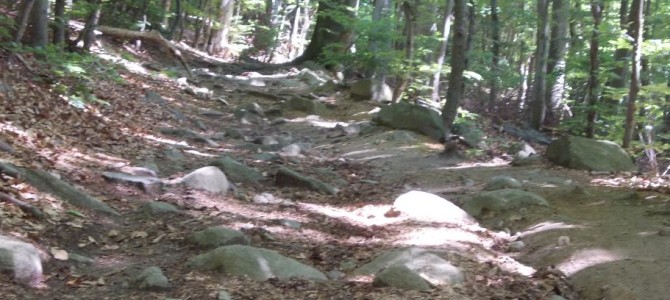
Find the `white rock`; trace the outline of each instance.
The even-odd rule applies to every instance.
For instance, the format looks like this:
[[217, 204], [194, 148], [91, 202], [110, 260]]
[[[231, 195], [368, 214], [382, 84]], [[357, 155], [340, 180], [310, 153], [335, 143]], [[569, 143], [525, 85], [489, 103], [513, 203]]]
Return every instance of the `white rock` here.
[[459, 224], [463, 223], [468, 224], [473, 224], [474, 220], [463, 210], [446, 199], [430, 193], [419, 191], [411, 191], [401, 195], [394, 201], [393, 210], [398, 212], [407, 217], [421, 221], [439, 222]]
[[212, 166], [207, 166], [194, 171], [180, 179], [177, 183], [182, 183], [191, 188], [200, 189], [215, 193], [226, 194], [230, 189], [230, 185], [224, 173], [219, 168]]

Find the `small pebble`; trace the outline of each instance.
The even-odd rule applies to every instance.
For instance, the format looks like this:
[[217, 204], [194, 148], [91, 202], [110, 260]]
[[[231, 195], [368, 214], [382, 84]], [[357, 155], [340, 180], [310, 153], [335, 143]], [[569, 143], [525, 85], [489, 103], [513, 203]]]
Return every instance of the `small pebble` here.
[[558, 245], [561, 246], [566, 246], [570, 244], [571, 242], [569, 237], [567, 236], [560, 236], [558, 239]]
[[517, 241], [510, 243], [508, 246], [508, 251], [513, 252], [517, 252], [521, 250], [525, 247], [525, 243], [522, 241]]

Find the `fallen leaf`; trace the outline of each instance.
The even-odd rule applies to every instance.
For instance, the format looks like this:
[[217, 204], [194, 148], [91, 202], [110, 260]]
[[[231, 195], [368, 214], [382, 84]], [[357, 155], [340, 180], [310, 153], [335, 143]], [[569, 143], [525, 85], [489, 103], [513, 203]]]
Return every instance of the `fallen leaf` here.
[[55, 259], [59, 260], [66, 261], [69, 259], [69, 255], [68, 252], [62, 249], [57, 248], [53, 247], [54, 248], [50, 248], [50, 252]]

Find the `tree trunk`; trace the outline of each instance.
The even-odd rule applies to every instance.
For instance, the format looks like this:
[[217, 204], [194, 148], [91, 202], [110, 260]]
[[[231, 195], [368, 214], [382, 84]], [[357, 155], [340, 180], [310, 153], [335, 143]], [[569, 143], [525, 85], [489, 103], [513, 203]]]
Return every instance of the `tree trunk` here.
[[451, 71], [449, 77], [449, 84], [446, 95], [446, 102], [442, 110], [442, 117], [445, 129], [445, 152], [450, 152], [456, 149], [451, 140], [453, 123], [455, 121], [460, 100], [463, 96], [464, 92], [464, 83], [463, 74], [465, 69], [465, 65], [467, 57], [467, 39], [466, 0], [454, 0], [454, 34], [451, 58]]
[[[63, 46], [66, 41], [66, 35], [69, 18], [66, 14], [66, 8], [71, 7], [71, 1], [61, 0], [56, 0], [54, 6], [54, 25], [53, 38], [52, 40], [53, 44]], [[68, 7], [67, 2], [70, 2]]]
[[593, 139], [595, 135], [595, 122], [597, 118], [597, 112], [596, 107], [600, 94], [599, 71], [599, 66], [600, 62], [599, 55], [599, 29], [602, 18], [604, 4], [602, 0], [592, 0], [591, 5], [591, 12], [594, 20], [593, 29], [590, 45], [590, 63], [588, 93], [588, 110], [587, 117], [586, 136]]
[[[608, 93], [604, 95], [604, 101], [612, 113], [616, 113], [616, 110], [619, 106], [622, 97], [616, 95], [616, 90], [625, 89], [627, 80], [629, 50], [626, 48], [616, 48], [614, 55], [614, 67], [607, 80], [606, 85], [614, 90], [614, 93]], [[622, 30], [628, 27], [628, 0], [621, 0], [619, 13], [620, 19], [619, 23]]]
[[87, 19], [84, 29], [80, 34], [80, 38], [78, 39], [83, 39], [83, 48], [85, 51], [89, 51], [91, 46], [95, 41], [95, 30], [98, 24], [100, 17], [101, 11], [101, 7], [100, 0], [94, 0], [93, 2], [94, 8], [90, 13]]
[[[473, 40], [475, 36], [476, 28], [476, 9], [474, 0], [469, 1], [467, 17], [468, 19], [468, 28], [466, 44], [466, 50], [469, 54], [473, 48]], [[467, 69], [469, 66], [469, 57], [466, 57], [465, 65], [464, 69]]]
[[20, 43], [28, 26], [33, 6], [34, 6], [35, 0], [25, 0], [21, 2], [21, 8], [19, 13], [16, 17], [15, 25], [16, 23], [16, 29], [14, 35], [14, 43]]
[[[370, 51], [373, 56], [372, 60], [374, 65], [372, 79], [372, 96], [371, 100], [375, 102], [379, 102], [383, 100], [385, 83], [388, 73], [388, 64], [389, 60], [386, 54], [392, 50], [392, 40], [386, 33], [382, 33], [372, 37], [370, 37]], [[391, 0], [376, 0], [372, 18], [374, 23], [387, 22], [391, 15]]]
[[412, 71], [414, 51], [414, 44], [416, 25], [415, 13], [412, 7], [406, 2], [402, 2], [402, 9], [405, 16], [406, 36], [404, 48], [405, 48], [405, 64], [409, 70], [400, 75], [392, 96], [392, 102], [396, 103], [400, 101], [405, 90], [409, 82], [409, 79], [413, 77]]
[[447, 0], [447, 3], [443, 21], [443, 26], [441, 39], [437, 57], [436, 60], [436, 70], [432, 78], [432, 93], [431, 97], [433, 102], [438, 103], [440, 102], [440, 79], [446, 55], [451, 25], [452, 13], [453, 8], [454, 4], [454, 0]]
[[623, 147], [628, 148], [631, 142], [635, 124], [636, 105], [635, 104], [640, 87], [640, 77], [641, 49], [643, 40], [644, 18], [644, 0], [633, 0], [631, 10], [631, 16], [632, 20], [631, 27], [634, 39], [633, 48], [633, 59], [631, 71], [631, 83], [628, 96], [628, 100], [624, 130]]
[[[353, 19], [353, 11], [349, 9], [355, 4], [355, 0], [343, 0], [332, 5], [330, 0], [320, 0], [317, 11], [317, 18], [312, 35], [312, 37], [303, 54], [293, 60], [290, 64], [299, 64], [308, 61], [314, 61], [322, 64], [324, 58], [323, 56], [328, 50], [339, 54], [344, 53], [348, 50], [353, 36], [353, 32], [352, 28], [339, 23], [337, 19], [333, 18], [334, 15], [345, 15]], [[329, 63], [325, 66], [330, 69], [336, 67], [334, 63]]]
[[569, 0], [553, 0], [552, 8], [551, 37], [547, 65], [547, 87], [545, 99], [548, 115], [552, 117], [557, 116], [563, 99], [565, 88], [565, 74], [567, 47], [569, 43], [568, 35], [569, 19]]
[[535, 72], [533, 86], [533, 97], [530, 106], [531, 111], [530, 122], [531, 127], [538, 130], [543, 126], [546, 110], [545, 96], [546, 90], [546, 83], [548, 39], [549, 23], [548, 25], [549, 0], [537, 0], [538, 26], [536, 40], [537, 46], [535, 54]]
[[209, 52], [212, 55], [221, 55], [219, 54], [227, 55], [227, 53], [222, 53], [227, 51], [229, 39], [230, 28], [234, 10], [235, 2], [234, 0], [222, 0], [221, 3], [218, 14], [218, 26], [212, 32], [211, 42], [211, 46]]
[[297, 0], [296, 5], [294, 19], [292, 23], [291, 32], [288, 44], [289, 49], [288, 53], [288, 57], [292, 59], [297, 55], [298, 45], [297, 47], [299, 36], [298, 38], [300, 20], [301, 18], [301, 1]]
[[49, 41], [49, 0], [37, 0], [33, 6], [32, 9], [30, 25], [30, 42], [31, 46], [36, 47], [46, 47]]
[[489, 81], [490, 87], [489, 97], [488, 101], [487, 110], [492, 111], [497, 101], [498, 86], [499, 78], [499, 72], [500, 40], [500, 24], [498, 16], [498, 9], [497, 0], [490, 0], [491, 12], [491, 31], [492, 49], [491, 47], [492, 56], [491, 77]]
[[183, 22], [182, 17], [181, 0], [175, 0], [175, 11], [174, 9], [175, 18], [172, 24], [171, 25], [170, 30], [167, 32], [166, 37], [168, 40], [172, 40], [176, 31], [181, 23]]
[[171, 6], [171, 0], [162, 0], [161, 6], [163, 9], [163, 17], [161, 23], [161, 30], [167, 30], [169, 25], [169, 14]]

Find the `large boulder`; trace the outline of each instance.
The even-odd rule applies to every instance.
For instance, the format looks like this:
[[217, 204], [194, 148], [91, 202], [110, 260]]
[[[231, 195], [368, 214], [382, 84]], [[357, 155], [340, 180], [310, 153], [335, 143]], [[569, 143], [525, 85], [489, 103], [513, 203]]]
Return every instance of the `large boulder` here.
[[239, 245], [233, 245], [219, 247], [206, 253], [190, 258], [187, 264], [190, 267], [205, 270], [215, 270], [227, 274], [238, 276], [247, 276], [252, 279], [259, 281], [263, 281], [272, 278], [276, 278], [280, 280], [285, 280], [293, 278], [299, 278], [311, 280], [327, 280], [326, 275], [314, 268], [287, 257], [281, 255], [275, 251], [247, 246]]
[[448, 223], [455, 224], [468, 224], [473, 222], [473, 219], [463, 210], [446, 199], [430, 193], [419, 191], [411, 191], [400, 195], [394, 202], [392, 209], [402, 215], [419, 221]]
[[14, 274], [14, 279], [20, 283], [32, 286], [37, 286], [41, 284], [42, 276], [42, 265], [38, 250], [32, 245], [7, 236], [0, 235], [0, 270], [10, 272]]
[[635, 167], [631, 158], [619, 145], [613, 142], [573, 136], [565, 136], [553, 141], [546, 149], [546, 156], [552, 163], [569, 168], [596, 171], [633, 171]]
[[[353, 271], [352, 275], [369, 275], [376, 274], [375, 282], [377, 286], [392, 286], [400, 288], [421, 290], [428, 286], [417, 282], [417, 278], [421, 278], [428, 284], [432, 286], [451, 285], [459, 283], [464, 280], [464, 276], [461, 270], [451, 264], [446, 260], [439, 256], [437, 251], [421, 248], [411, 247], [388, 251], [382, 254], [370, 262]], [[399, 272], [412, 272], [412, 275], [399, 276]], [[411, 284], [402, 282], [401, 277], [414, 282]]]
[[381, 91], [377, 93], [374, 93], [371, 79], [363, 79], [353, 83], [350, 89], [350, 93], [352, 98], [356, 99], [371, 100], [377, 102], [388, 102], [392, 100], [393, 92], [391, 88], [386, 83], [382, 83]]
[[250, 167], [227, 156], [224, 156], [212, 162], [211, 161], [211, 165], [221, 168], [224, 172], [234, 182], [254, 183], [259, 181], [263, 179], [263, 174], [258, 170], [254, 168]]
[[445, 131], [442, 119], [438, 113], [428, 108], [403, 102], [394, 104], [383, 107], [374, 119], [376, 123], [392, 128], [410, 130], [425, 135], [439, 141], [443, 137]]
[[224, 173], [218, 168], [214, 166], [208, 166], [196, 170], [181, 178], [171, 182], [171, 184], [180, 183], [184, 184], [190, 188], [203, 190], [214, 193], [227, 194], [231, 187]]
[[549, 206], [549, 203], [545, 199], [538, 195], [530, 192], [516, 189], [501, 189], [491, 191], [483, 192], [475, 196], [471, 199], [465, 202], [462, 208], [472, 216], [478, 217], [487, 212], [503, 212], [530, 206]]

